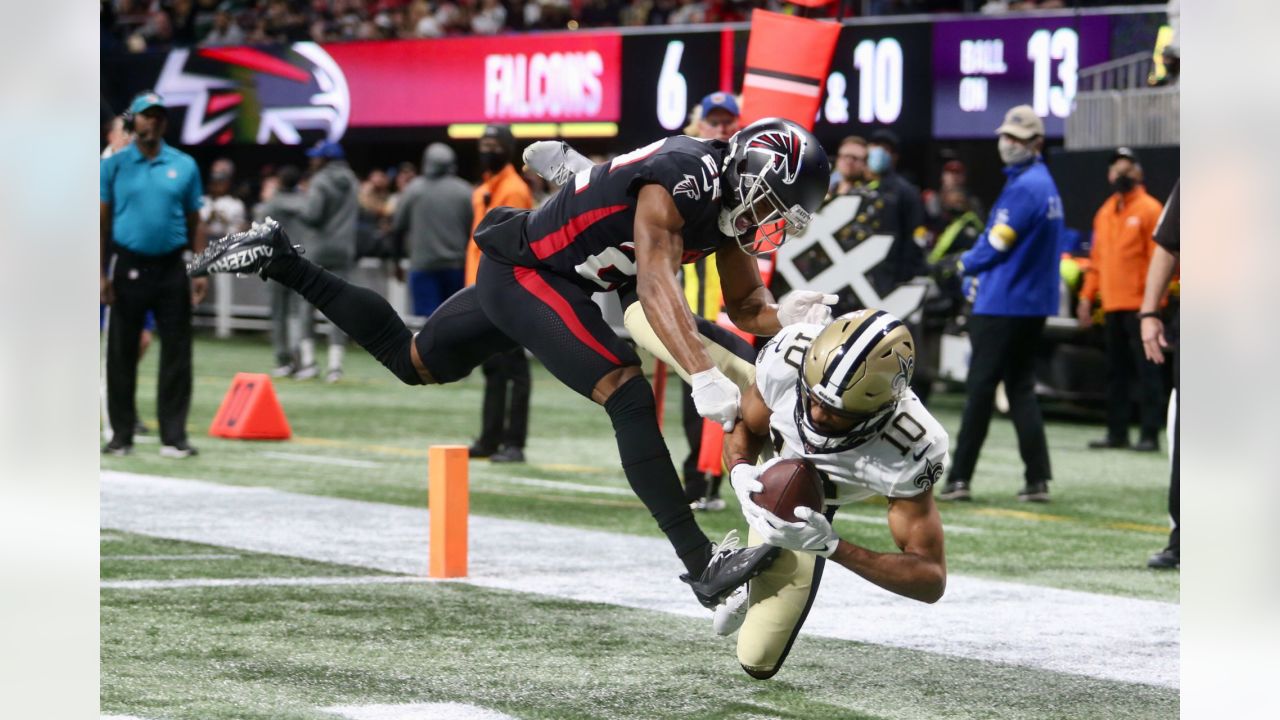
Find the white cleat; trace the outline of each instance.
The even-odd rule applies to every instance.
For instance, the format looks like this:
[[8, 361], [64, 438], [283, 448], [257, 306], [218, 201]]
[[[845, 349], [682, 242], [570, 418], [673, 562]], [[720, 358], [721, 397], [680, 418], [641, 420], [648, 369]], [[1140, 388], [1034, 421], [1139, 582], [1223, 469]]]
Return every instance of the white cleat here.
[[749, 593], [749, 583], [735, 590], [724, 602], [715, 608], [713, 619], [713, 630], [719, 636], [729, 636], [737, 632], [743, 623], [749, 607], [750, 591]]

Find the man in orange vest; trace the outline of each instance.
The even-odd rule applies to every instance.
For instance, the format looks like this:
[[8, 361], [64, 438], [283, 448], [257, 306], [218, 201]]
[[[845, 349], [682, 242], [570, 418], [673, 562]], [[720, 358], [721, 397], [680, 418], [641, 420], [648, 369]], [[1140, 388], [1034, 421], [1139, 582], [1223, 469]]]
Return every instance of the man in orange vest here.
[[[527, 437], [530, 391], [531, 386], [529, 362], [522, 346], [492, 356], [481, 365], [485, 380], [481, 434], [468, 450], [471, 457], [488, 457], [491, 462], [524, 462], [523, 448]], [[465, 274], [467, 286], [475, 283], [481, 252], [474, 239], [474, 231], [489, 210], [500, 206], [526, 210], [534, 208], [530, 189], [512, 163], [515, 148], [514, 137], [508, 125], [492, 124], [486, 126], [479, 141], [479, 155], [483, 178], [472, 194], [473, 220], [473, 236], [467, 247]], [[508, 406], [508, 386], [510, 386], [510, 402]]]
[[1105, 314], [1105, 336], [1108, 367], [1107, 394], [1107, 436], [1087, 444], [1093, 449], [1130, 447], [1128, 433], [1132, 389], [1137, 386], [1140, 415], [1140, 438], [1131, 449], [1152, 452], [1158, 450], [1158, 433], [1163, 421], [1163, 380], [1158, 367], [1144, 357], [1138, 312], [1142, 304], [1147, 270], [1154, 248], [1153, 233], [1162, 211], [1162, 203], [1148, 194], [1142, 183], [1142, 169], [1134, 152], [1122, 146], [1113, 153], [1108, 173], [1113, 192], [1095, 215], [1089, 268], [1086, 272], [1077, 307], [1077, 314], [1081, 327], [1090, 327], [1093, 321], [1094, 301], [1100, 294], [1102, 310]]

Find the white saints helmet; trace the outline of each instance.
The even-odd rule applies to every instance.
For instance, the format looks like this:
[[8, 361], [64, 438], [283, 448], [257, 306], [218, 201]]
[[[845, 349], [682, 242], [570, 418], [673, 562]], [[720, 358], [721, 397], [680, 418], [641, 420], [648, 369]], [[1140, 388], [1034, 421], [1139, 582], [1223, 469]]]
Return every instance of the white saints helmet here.
[[[819, 333], [806, 351], [797, 388], [799, 400], [796, 406], [795, 419], [808, 452], [831, 453], [851, 449], [873, 437], [892, 416], [898, 402], [908, 390], [914, 370], [915, 352], [912, 336], [902, 321], [887, 312], [875, 310], [860, 310], [839, 317]], [[835, 436], [816, 427], [810, 414], [811, 404], [817, 402], [829, 413], [854, 422], [850, 428]]]

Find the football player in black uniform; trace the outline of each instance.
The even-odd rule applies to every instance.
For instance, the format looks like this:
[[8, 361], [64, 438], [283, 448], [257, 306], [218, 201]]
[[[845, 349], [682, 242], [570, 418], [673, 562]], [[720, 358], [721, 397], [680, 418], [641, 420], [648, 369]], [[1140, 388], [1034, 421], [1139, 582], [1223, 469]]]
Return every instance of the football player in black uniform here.
[[[625, 475], [675, 549], [688, 572], [682, 576], [702, 604], [711, 608], [770, 563], [778, 551], [770, 546], [738, 549], [734, 533], [714, 547], [695, 522], [657, 424], [654, 398], [634, 350], [609, 328], [591, 294], [634, 287], [658, 337], [690, 376], [698, 413], [731, 428], [738, 415], [739, 389], [714, 366], [695, 329], [694, 320], [674, 275], [680, 265], [716, 252], [728, 314], [739, 328], [764, 336], [780, 331], [779, 317], [803, 316], [806, 307], [777, 306], [761, 281], [754, 256], [774, 251], [791, 231], [802, 230], [823, 199], [830, 170], [825, 152], [810, 133], [788, 120], [765, 119], [739, 131], [727, 143], [677, 136], [661, 140], [579, 173], [538, 211], [494, 208], [478, 226], [475, 237], [484, 254], [475, 284], [447, 300], [414, 336], [381, 295], [350, 284], [300, 257], [273, 220], [218, 240], [190, 263], [189, 274], [257, 272], [299, 292], [408, 385], [444, 383], [461, 379], [490, 355], [518, 346], [528, 348], [561, 382], [605, 407], [614, 428]], [[790, 305], [815, 304], [814, 294], [800, 295]]]

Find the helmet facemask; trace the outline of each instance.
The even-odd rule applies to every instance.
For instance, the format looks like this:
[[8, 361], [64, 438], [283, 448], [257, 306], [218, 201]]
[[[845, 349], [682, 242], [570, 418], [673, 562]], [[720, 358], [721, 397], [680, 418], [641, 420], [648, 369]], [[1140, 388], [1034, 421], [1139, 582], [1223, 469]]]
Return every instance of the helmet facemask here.
[[[873, 438], [886, 424], [896, 409], [898, 403], [896, 399], [869, 413], [852, 413], [820, 400], [802, 376], [796, 385], [798, 398], [795, 410], [795, 420], [807, 452], [822, 454], [840, 452], [854, 448]], [[811, 409], [815, 402], [819, 403], [824, 411], [841, 418], [854, 421], [851, 427], [838, 433], [820, 428], [813, 421]]]
[[770, 186], [767, 172], [759, 175], [733, 173], [729, 179], [736, 180], [736, 187], [730, 187], [728, 197], [739, 200], [734, 208], [722, 209], [719, 220], [720, 229], [723, 233], [737, 239], [739, 246], [750, 256], [764, 256], [776, 251], [786, 242], [789, 230], [801, 233], [811, 220], [811, 214], [798, 204], [788, 207]]

